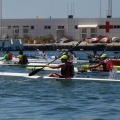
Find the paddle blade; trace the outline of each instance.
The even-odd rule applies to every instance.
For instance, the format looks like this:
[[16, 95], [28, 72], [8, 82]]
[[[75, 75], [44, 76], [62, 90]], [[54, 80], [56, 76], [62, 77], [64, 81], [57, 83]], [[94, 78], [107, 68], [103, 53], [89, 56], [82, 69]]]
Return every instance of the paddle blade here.
[[37, 69], [33, 71], [30, 73], [29, 72], [29, 76], [31, 76], [37, 73], [44, 68], [39, 68], [41, 69]]

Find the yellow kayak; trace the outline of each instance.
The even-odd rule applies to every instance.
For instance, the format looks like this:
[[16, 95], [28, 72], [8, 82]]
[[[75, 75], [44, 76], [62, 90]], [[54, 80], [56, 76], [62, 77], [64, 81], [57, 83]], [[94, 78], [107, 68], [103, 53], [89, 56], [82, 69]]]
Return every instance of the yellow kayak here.
[[[90, 65], [81, 65], [81, 69], [84, 70], [88, 68], [86, 67]], [[120, 66], [114, 66], [116, 65], [112, 66], [118, 70], [120, 70]], [[101, 65], [100, 67], [102, 67]]]

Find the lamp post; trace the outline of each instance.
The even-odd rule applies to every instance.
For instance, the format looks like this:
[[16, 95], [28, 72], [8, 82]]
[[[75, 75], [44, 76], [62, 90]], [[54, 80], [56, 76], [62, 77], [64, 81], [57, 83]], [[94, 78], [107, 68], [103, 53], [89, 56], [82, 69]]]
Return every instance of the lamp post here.
[[0, 13], [0, 25], [1, 23], [0, 28], [1, 26], [0, 32], [0, 36], [2, 39], [2, 0], [0, 0], [0, 8], [1, 6]]
[[101, 17], [101, 0], [100, 1], [100, 19]]

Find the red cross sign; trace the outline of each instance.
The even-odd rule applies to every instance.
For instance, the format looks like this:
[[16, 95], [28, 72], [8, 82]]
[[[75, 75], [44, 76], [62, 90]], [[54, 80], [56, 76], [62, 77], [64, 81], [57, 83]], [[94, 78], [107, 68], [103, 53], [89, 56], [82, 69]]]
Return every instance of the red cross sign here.
[[106, 25], [103, 25], [102, 28], [107, 30], [105, 31], [108, 32], [110, 31], [108, 30], [113, 28], [113, 25], [110, 25], [108, 20], [107, 22], [106, 20]]

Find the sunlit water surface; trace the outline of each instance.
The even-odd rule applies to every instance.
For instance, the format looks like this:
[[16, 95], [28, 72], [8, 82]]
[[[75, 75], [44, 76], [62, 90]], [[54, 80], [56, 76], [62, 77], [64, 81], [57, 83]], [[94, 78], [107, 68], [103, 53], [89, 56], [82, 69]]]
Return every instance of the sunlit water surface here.
[[[47, 81], [40, 79], [32, 79], [15, 77], [13, 78], [11, 77], [7, 78], [1, 77], [0, 80], [0, 120], [120, 120], [120, 83], [109, 83], [89, 82], [85, 82], [75, 81], [69, 82]], [[0, 67], [1, 71], [18, 72], [31, 72], [26, 70], [27, 69], [23, 67], [1, 66]], [[78, 57], [82, 57], [86, 58], [86, 55], [84, 53], [77, 51], [76, 53]], [[36, 51], [25, 51], [25, 53], [37, 54], [36, 53]], [[48, 54], [57, 54], [54, 52], [50, 52], [49, 50]], [[107, 55], [112, 55], [111, 52], [106, 52], [109, 54]], [[17, 51], [12, 53], [17, 54]], [[38, 75], [41, 75], [40, 71]]]

